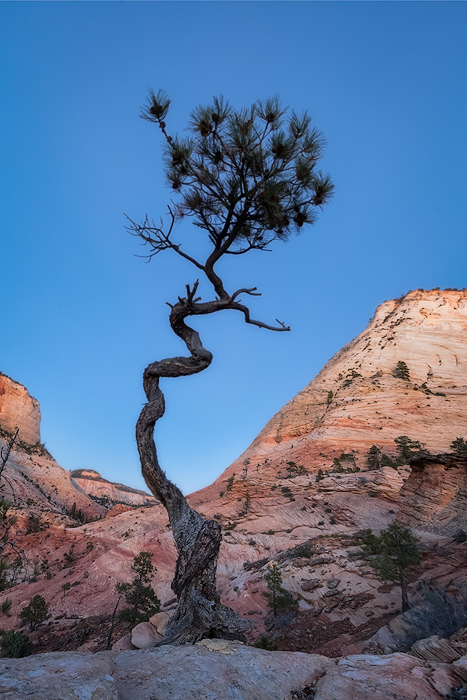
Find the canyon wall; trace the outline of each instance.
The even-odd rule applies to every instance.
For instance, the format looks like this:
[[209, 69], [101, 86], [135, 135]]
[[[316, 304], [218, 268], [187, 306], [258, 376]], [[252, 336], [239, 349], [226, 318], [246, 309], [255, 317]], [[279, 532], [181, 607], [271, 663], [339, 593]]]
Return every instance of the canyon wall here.
[[28, 390], [23, 386], [0, 372], [0, 427], [9, 432], [14, 431], [18, 426], [19, 430], [18, 437], [26, 443], [33, 445], [40, 442], [40, 422], [41, 418], [39, 402], [29, 394]]
[[[261, 473], [271, 468], [274, 472], [292, 461], [316, 472], [318, 468], [329, 468], [334, 458], [343, 453], [353, 452], [357, 465], [364, 468], [369, 448], [374, 444], [387, 453], [395, 454], [394, 438], [403, 435], [424, 442], [431, 453], [445, 452], [456, 437], [466, 436], [467, 410], [467, 290], [416, 290], [399, 299], [384, 302], [377, 309], [367, 328], [333, 357], [312, 381], [273, 417], [250, 446], [217, 480], [218, 486], [234, 473], [248, 472], [260, 465]], [[405, 362], [409, 372], [409, 379], [398, 378], [396, 368], [399, 362]]]

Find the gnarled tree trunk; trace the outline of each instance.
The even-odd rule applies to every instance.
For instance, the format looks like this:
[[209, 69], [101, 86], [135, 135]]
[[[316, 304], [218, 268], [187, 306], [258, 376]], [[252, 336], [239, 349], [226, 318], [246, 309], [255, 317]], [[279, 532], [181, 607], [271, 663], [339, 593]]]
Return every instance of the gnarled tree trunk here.
[[178, 606], [166, 629], [165, 637], [155, 645], [194, 643], [204, 637], [210, 637], [244, 639], [244, 632], [252, 625], [229, 608], [222, 605], [216, 587], [216, 572], [218, 555], [222, 537], [220, 524], [213, 520], [205, 521], [202, 516], [190, 507], [182, 493], [166, 476], [159, 464], [154, 439], [154, 424], [163, 416], [165, 409], [164, 397], [159, 385], [159, 378], [185, 376], [200, 372], [210, 365], [213, 355], [202, 346], [198, 333], [186, 325], [184, 320], [188, 315], [207, 314], [226, 308], [239, 308], [232, 298], [199, 304], [193, 298], [198, 284], [191, 290], [187, 287], [187, 296], [171, 308], [170, 321], [172, 329], [186, 344], [192, 356], [172, 358], [153, 363], [146, 368], [143, 382], [147, 400], [138, 420], [136, 428], [136, 437], [144, 478], [151, 491], [161, 502], [167, 510], [178, 552], [178, 558], [172, 588], [178, 598]]

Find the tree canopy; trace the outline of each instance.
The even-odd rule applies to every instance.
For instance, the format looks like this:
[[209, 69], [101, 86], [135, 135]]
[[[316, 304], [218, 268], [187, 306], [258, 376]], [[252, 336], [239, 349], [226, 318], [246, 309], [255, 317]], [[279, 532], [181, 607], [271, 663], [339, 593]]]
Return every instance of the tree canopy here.
[[[290, 235], [315, 222], [318, 210], [332, 197], [333, 186], [330, 176], [317, 170], [318, 161], [322, 158], [325, 142], [323, 134], [311, 125], [311, 118], [306, 112], [300, 115], [283, 107], [278, 97], [257, 101], [247, 108], [236, 110], [222, 97], [215, 97], [210, 105], [196, 107], [191, 113], [187, 128], [190, 133], [187, 137], [172, 136], [167, 133], [165, 120], [170, 106], [170, 100], [165, 92], [151, 92], [141, 114], [143, 118], [158, 125], [164, 137], [164, 160], [167, 182], [177, 195], [177, 202], [169, 206], [170, 224], [167, 230], [147, 218], [139, 224], [130, 220], [130, 231], [141, 238], [149, 248], [148, 258], [170, 248], [205, 272], [220, 299], [228, 296], [221, 281], [213, 271], [214, 265], [222, 255], [240, 255], [252, 250], [266, 250], [274, 240], [287, 240]], [[174, 223], [189, 216], [195, 226], [206, 231], [212, 246], [212, 252], [204, 262], [186, 253], [172, 238]]]

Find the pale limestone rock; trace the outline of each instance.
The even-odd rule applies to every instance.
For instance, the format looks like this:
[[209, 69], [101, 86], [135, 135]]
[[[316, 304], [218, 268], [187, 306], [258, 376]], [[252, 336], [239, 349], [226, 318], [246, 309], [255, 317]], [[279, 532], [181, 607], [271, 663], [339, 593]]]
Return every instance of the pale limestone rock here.
[[[113, 501], [115, 501], [135, 506], [154, 504], [158, 502], [155, 497], [143, 491], [131, 488], [121, 484], [111, 482], [101, 476], [97, 471], [90, 469], [79, 469], [71, 472], [71, 476], [73, 483], [80, 487], [86, 494], [96, 497], [106, 497]], [[121, 510], [115, 511], [110, 515], [118, 514], [118, 512], [125, 512]]]
[[160, 636], [164, 636], [166, 626], [171, 617], [173, 613], [166, 611], [161, 611], [150, 618], [149, 622], [153, 626]]
[[428, 679], [430, 670], [420, 666], [420, 661], [408, 655], [398, 653], [388, 656], [355, 655], [341, 659], [336, 666], [329, 668], [324, 676], [318, 681], [314, 698], [320, 700], [413, 700], [417, 698], [425, 700], [441, 700], [440, 694], [433, 688]]
[[153, 625], [149, 622], [141, 622], [132, 629], [131, 636], [131, 642], [134, 647], [138, 649], [148, 649], [154, 646], [155, 642], [159, 640], [161, 636]]
[[102, 652], [97, 654], [61, 652], [53, 652], [20, 659], [0, 659], [0, 695], [7, 700], [21, 700], [32, 697], [36, 700], [121, 700], [113, 675], [115, 671], [111, 652]]
[[334, 661], [321, 656], [289, 652], [268, 652], [229, 641], [211, 640], [211, 649], [205, 644], [176, 647], [163, 647], [152, 650], [133, 652], [124, 652], [115, 658], [115, 672], [121, 700], [200, 700], [283, 700], [290, 697], [290, 693], [316, 681], [326, 670], [334, 665]]
[[355, 655], [342, 658], [338, 661], [317, 655], [294, 652], [269, 652], [226, 640], [206, 640], [193, 646], [165, 647], [145, 651], [103, 652], [94, 655], [72, 652], [50, 653], [19, 659], [0, 659], [0, 693], [11, 700], [26, 700], [32, 696], [38, 700], [169, 700], [287, 700], [306, 687], [315, 689], [314, 700], [442, 700], [452, 687], [458, 687], [465, 678], [465, 656], [451, 665], [422, 662], [415, 657], [399, 653], [385, 656]]
[[120, 651], [118, 652], [133, 650], [137, 648], [132, 644], [131, 640], [132, 636], [131, 632], [121, 638], [112, 645], [112, 651]]

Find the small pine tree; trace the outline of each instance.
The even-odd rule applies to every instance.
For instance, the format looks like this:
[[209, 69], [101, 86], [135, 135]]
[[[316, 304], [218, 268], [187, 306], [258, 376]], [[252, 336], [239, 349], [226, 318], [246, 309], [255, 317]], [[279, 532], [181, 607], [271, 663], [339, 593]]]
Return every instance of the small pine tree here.
[[38, 625], [50, 617], [49, 610], [49, 605], [41, 595], [36, 595], [31, 600], [29, 604], [22, 609], [19, 616], [30, 624], [30, 630], [33, 630]]
[[156, 595], [151, 585], [151, 578], [156, 572], [156, 568], [153, 566], [151, 561], [153, 554], [143, 550], [139, 555], [135, 556], [133, 561], [132, 568], [135, 573], [133, 580], [129, 583], [116, 583], [116, 589], [119, 594], [124, 595], [128, 607], [120, 611], [119, 616], [121, 620], [128, 621], [133, 627], [139, 623], [144, 621], [148, 621], [152, 616], [160, 611], [160, 601]]
[[319, 469], [316, 478], [316, 482], [318, 482], [324, 479], [324, 474], [322, 469]]
[[332, 466], [332, 473], [343, 473], [345, 470], [341, 463], [339, 458], [334, 458]]
[[68, 582], [64, 583], [61, 587], [63, 591], [63, 598], [65, 598], [66, 592], [71, 589], [71, 584], [68, 580]]
[[293, 606], [295, 602], [289, 592], [281, 586], [282, 582], [282, 577], [278, 565], [274, 563], [269, 565], [269, 570], [265, 573], [264, 578], [267, 582], [267, 586], [270, 592], [264, 592], [263, 594], [268, 600], [268, 605], [272, 608], [274, 617], [277, 615], [277, 608], [285, 608]]
[[329, 391], [327, 395], [327, 403], [328, 407], [330, 405], [332, 401], [334, 396], [333, 391]]
[[413, 458], [425, 455], [427, 452], [424, 448], [426, 444], [419, 441], [415, 441], [406, 436], [400, 436], [394, 439], [399, 455], [399, 463], [403, 463], [408, 461]]
[[368, 453], [367, 460], [367, 466], [369, 470], [375, 470], [381, 468], [381, 450], [377, 446], [373, 444], [370, 449]]
[[467, 441], [460, 437], [458, 437], [450, 444], [450, 448], [459, 456], [467, 456]]
[[391, 581], [401, 586], [402, 600], [402, 612], [408, 611], [409, 607], [405, 571], [408, 567], [418, 565], [420, 561], [420, 556], [417, 546], [418, 540], [409, 528], [404, 527], [398, 523], [394, 522], [388, 526], [387, 530], [382, 530], [379, 537], [367, 530], [362, 539], [364, 551], [371, 556], [368, 563], [374, 568], [377, 575], [382, 581]]
[[398, 361], [396, 365], [396, 367], [394, 371], [394, 376], [398, 378], [400, 378], [406, 381], [410, 381], [410, 375], [409, 370], [407, 364], [403, 361]]

